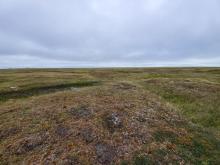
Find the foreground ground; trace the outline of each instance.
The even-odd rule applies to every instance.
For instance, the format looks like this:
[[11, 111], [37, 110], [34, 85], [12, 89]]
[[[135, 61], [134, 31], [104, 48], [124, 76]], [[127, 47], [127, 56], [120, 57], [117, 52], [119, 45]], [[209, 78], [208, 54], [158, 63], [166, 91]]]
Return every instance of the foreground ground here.
[[220, 164], [220, 68], [132, 68], [128, 69], [42, 69], [0, 70], [0, 164], [86, 164], [119, 164], [123, 165], [132, 164], [138, 165], [151, 164]]

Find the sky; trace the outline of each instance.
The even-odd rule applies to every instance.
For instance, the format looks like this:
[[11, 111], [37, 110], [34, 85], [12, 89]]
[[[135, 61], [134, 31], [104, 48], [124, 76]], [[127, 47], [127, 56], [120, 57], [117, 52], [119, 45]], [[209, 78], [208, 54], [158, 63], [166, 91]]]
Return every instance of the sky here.
[[0, 68], [68, 67], [141, 67], [164, 66], [220, 66], [220, 0], [42, 0], [0, 0]]

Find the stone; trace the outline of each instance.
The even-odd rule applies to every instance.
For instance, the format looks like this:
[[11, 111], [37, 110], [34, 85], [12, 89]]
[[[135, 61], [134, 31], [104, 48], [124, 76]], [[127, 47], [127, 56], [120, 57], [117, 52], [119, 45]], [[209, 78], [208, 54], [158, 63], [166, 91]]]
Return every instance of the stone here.
[[123, 125], [123, 123], [119, 115], [120, 114], [114, 113], [110, 113], [112, 114], [107, 115], [105, 119], [104, 118], [107, 128], [112, 132], [113, 132], [117, 129], [121, 128]]

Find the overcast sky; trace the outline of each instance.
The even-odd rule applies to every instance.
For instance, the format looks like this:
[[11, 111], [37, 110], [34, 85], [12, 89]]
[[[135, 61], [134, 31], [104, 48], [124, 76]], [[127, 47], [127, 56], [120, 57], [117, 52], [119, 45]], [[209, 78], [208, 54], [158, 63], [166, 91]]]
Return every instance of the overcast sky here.
[[0, 0], [0, 68], [23, 67], [81, 67], [140, 66], [220, 66], [220, 0]]

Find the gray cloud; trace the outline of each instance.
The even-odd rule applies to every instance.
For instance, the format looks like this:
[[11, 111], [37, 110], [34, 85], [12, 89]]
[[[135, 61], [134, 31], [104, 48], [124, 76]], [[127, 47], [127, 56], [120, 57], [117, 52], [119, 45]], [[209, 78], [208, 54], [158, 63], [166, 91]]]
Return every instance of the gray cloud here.
[[220, 66], [220, 0], [176, 0], [171, 2], [170, 0], [101, 0], [47, 0], [43, 1], [33, 0], [2, 0], [0, 3], [0, 67], [63, 67], [128, 66], [197, 66], [201, 65], [210, 66]]

